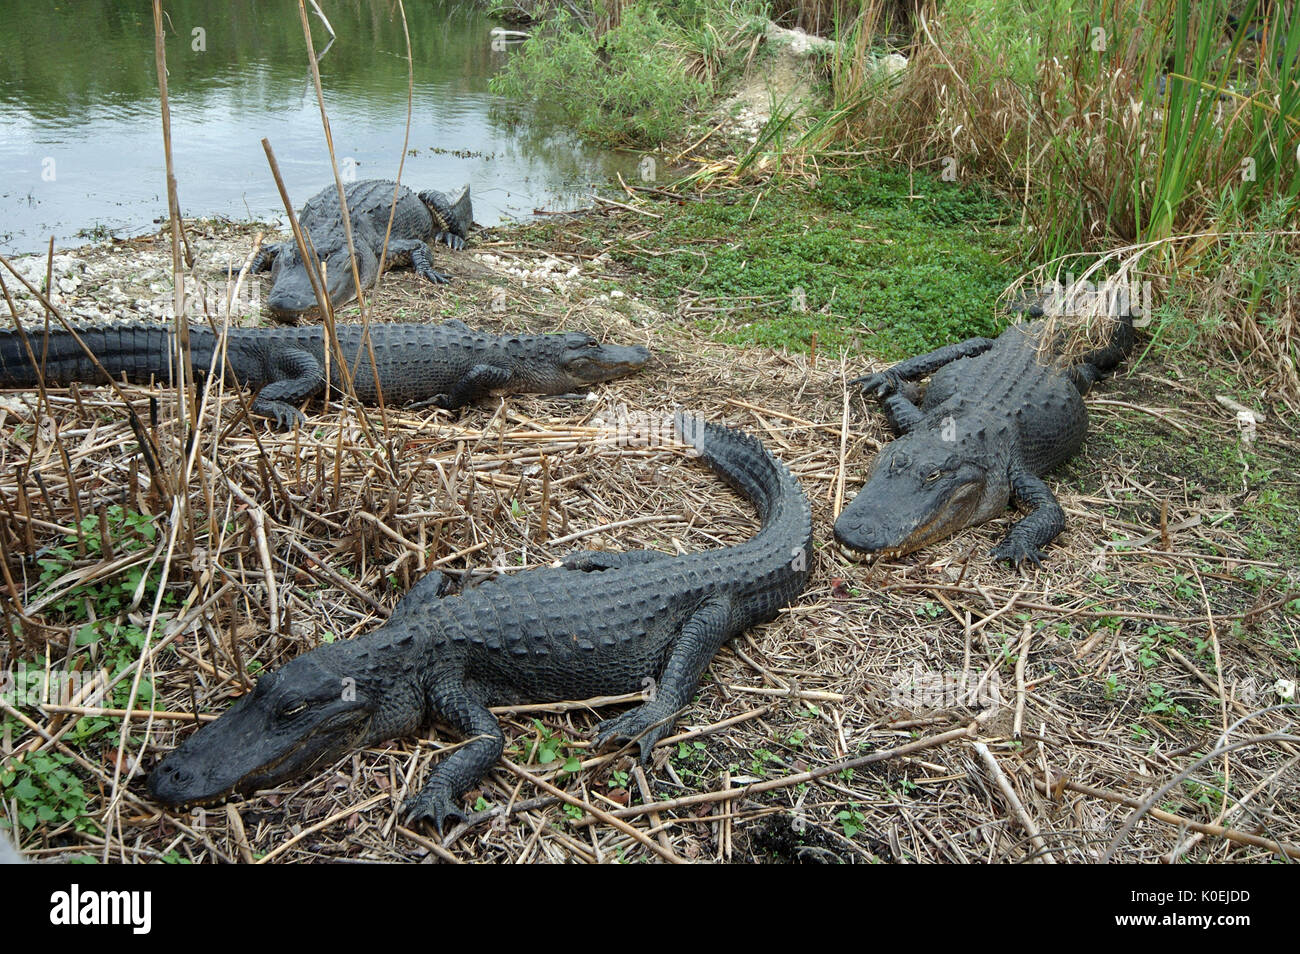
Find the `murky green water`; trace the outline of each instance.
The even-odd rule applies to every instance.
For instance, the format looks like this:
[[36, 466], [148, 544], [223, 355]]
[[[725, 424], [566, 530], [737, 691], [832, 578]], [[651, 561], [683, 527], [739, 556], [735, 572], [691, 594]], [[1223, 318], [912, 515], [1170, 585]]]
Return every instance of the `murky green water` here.
[[[80, 242], [78, 235], [107, 228], [122, 236], [148, 231], [167, 208], [151, 7], [147, 0], [81, 0], [46, 3], [0, 0], [0, 250], [36, 251], [53, 235], [60, 247]], [[284, 214], [259, 140], [269, 137], [295, 206], [332, 180], [296, 3], [292, 0], [166, 1], [167, 49], [174, 157], [182, 209], [186, 216], [264, 217]], [[509, 53], [492, 50], [491, 22], [477, 5], [451, 0], [407, 0], [407, 15], [414, 61], [414, 103], [403, 181], [417, 189], [471, 183], [476, 221], [485, 224], [583, 204], [594, 183], [635, 165], [636, 158], [597, 151], [551, 125], [532, 121], [487, 91], [487, 81]], [[318, 0], [337, 35], [319, 62], [337, 155], [357, 178], [394, 177], [401, 154], [407, 99], [405, 47], [397, 4], [386, 0]], [[329, 34], [307, 4], [318, 53], [329, 41]]]

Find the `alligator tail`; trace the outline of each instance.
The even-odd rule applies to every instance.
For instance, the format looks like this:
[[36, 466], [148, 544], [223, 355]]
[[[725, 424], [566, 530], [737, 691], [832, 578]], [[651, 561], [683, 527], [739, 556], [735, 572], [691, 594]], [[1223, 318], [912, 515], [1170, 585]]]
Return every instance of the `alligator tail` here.
[[418, 194], [420, 199], [425, 202], [433, 214], [439, 230], [453, 233], [462, 238], [467, 238], [473, 221], [470, 187], [467, 183], [454, 193], [446, 194], [433, 189]]
[[758, 513], [763, 528], [752, 540], [757, 541], [774, 538], [787, 544], [793, 559], [801, 553], [805, 562], [798, 568], [806, 571], [811, 544], [811, 513], [808, 501], [799, 483], [786, 466], [769, 453], [760, 440], [744, 432], [714, 424], [678, 411], [674, 422], [679, 439], [695, 447], [716, 473], [735, 490], [751, 501]]
[[[0, 387], [34, 387], [43, 379], [50, 386], [66, 385], [73, 382], [104, 383], [106, 378], [74, 336], [61, 326], [51, 328], [47, 337], [44, 327], [33, 324], [26, 329], [26, 343], [18, 330], [0, 330]], [[138, 383], [171, 382], [169, 335], [167, 327], [128, 322], [128, 324], [74, 326], [81, 339], [109, 375]]]

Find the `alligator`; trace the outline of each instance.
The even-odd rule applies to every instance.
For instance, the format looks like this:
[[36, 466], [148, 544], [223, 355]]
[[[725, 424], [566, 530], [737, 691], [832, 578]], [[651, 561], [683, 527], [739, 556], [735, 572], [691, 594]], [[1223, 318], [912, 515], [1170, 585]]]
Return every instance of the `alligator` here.
[[[352, 369], [355, 394], [362, 402], [376, 403], [380, 386], [386, 403], [455, 409], [494, 392], [560, 394], [629, 374], [643, 366], [651, 355], [645, 347], [602, 344], [585, 333], [500, 336], [477, 332], [457, 320], [436, 324], [371, 324], [368, 331], [375, 362], [364, 342], [362, 324], [335, 325], [341, 352]], [[80, 337], [99, 362], [97, 366], [67, 329], [28, 333], [26, 344], [20, 331], [0, 329], [0, 387], [35, 387], [41, 379], [54, 386], [75, 382], [105, 383], [105, 373], [139, 383], [170, 382], [174, 331], [165, 324], [124, 323], [75, 326]], [[257, 390], [250, 409], [284, 429], [305, 420], [297, 405], [326, 391], [326, 368], [331, 388], [341, 389], [340, 363], [332, 349], [327, 362], [325, 330], [320, 326], [230, 329], [226, 334], [225, 362], [238, 384]], [[198, 377], [206, 376], [221, 340], [209, 327], [189, 327], [190, 364]]]
[[[903, 555], [1004, 512], [1013, 497], [1031, 510], [989, 554], [1016, 566], [1027, 560], [1041, 566], [1043, 548], [1064, 529], [1064, 512], [1041, 476], [1077, 453], [1086, 435], [1087, 412], [1082, 398], [1095, 382], [1118, 365], [1131, 350], [1134, 336], [1131, 314], [1116, 318], [1109, 342], [1066, 363], [1059, 357], [1063, 344], [1058, 333], [1045, 340], [1045, 322], [1014, 324], [996, 339], [974, 338], [906, 360], [890, 369], [850, 381], [881, 400], [890, 428], [899, 436], [880, 451], [865, 485], [836, 520], [833, 534], [843, 547], [866, 554]], [[913, 382], [932, 374], [919, 408]], [[1042, 314], [1042, 307], [1030, 307], [1030, 314]]]
[[753, 436], [679, 413], [674, 418], [675, 433], [725, 481], [752, 502], [760, 518], [760, 531], [739, 545], [679, 556], [652, 550], [574, 552], [556, 565], [502, 575], [452, 596], [438, 571], [422, 577], [379, 628], [351, 640], [321, 645], [259, 679], [254, 690], [167, 755], [149, 775], [152, 797], [169, 806], [204, 804], [278, 785], [312, 770], [328, 767], [349, 751], [415, 733], [436, 718], [469, 740], [440, 762], [419, 792], [402, 805], [409, 821], [430, 820], [440, 833], [448, 819], [465, 818], [458, 801], [496, 763], [505, 739], [490, 705], [553, 701], [647, 690], [649, 700], [596, 726], [597, 747], [613, 741], [637, 743], [643, 764], [692, 697], [704, 669], [727, 639], [772, 618], [804, 590], [811, 560], [811, 512], [799, 482]]
[[[360, 180], [344, 187], [362, 289], [372, 287], [377, 278], [396, 188], [397, 193], [384, 266], [411, 265], [418, 274], [435, 283], [446, 283], [449, 277], [433, 269], [428, 241], [441, 242], [456, 250], [463, 249], [473, 219], [468, 184], [450, 196], [433, 189], [418, 193], [388, 180]], [[308, 242], [309, 253], [324, 261], [328, 298], [336, 308], [358, 297], [337, 188], [330, 185], [307, 201], [298, 214], [299, 225]], [[298, 246], [293, 241], [262, 246], [251, 265], [252, 272], [271, 270], [273, 285], [266, 302], [271, 316], [288, 321], [319, 314], [317, 298]]]

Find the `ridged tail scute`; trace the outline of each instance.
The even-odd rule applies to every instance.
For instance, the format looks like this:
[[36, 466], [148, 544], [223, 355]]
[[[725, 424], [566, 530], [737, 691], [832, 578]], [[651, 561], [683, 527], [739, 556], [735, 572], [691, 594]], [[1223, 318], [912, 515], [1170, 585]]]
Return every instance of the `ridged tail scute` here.
[[[26, 328], [26, 336], [36, 360], [34, 365], [21, 335], [17, 330], [0, 330], [0, 387], [36, 387], [40, 382], [42, 361], [44, 368], [44, 383], [51, 386], [62, 386], [77, 382], [105, 384], [105, 377], [71, 333], [61, 326], [51, 328], [47, 336], [43, 323]], [[78, 334], [109, 375], [138, 383], [171, 383], [170, 334], [164, 325], [131, 324], [74, 326]]]
[[811, 554], [811, 509], [801, 486], [787, 467], [768, 452], [760, 440], [742, 431], [711, 423], [680, 411], [674, 415], [675, 432], [680, 441], [695, 448], [717, 474], [735, 490], [752, 502], [763, 526], [755, 540], [773, 535], [790, 540], [791, 558], [797, 560], [797, 550], [803, 553], [804, 569]]
[[428, 190], [419, 194], [420, 199], [426, 203], [435, 220], [436, 231], [446, 231], [457, 235], [462, 238], [467, 238], [473, 222], [472, 202], [468, 183], [452, 193], [445, 193], [435, 190]]

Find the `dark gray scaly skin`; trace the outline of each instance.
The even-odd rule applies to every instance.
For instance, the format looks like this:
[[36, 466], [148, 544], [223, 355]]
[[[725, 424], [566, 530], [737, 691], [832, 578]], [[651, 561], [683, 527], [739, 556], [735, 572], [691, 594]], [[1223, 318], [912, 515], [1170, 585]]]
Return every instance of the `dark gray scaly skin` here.
[[[996, 339], [975, 338], [909, 359], [887, 370], [853, 382], [880, 399], [892, 429], [900, 436], [880, 451], [865, 486], [841, 513], [833, 529], [838, 542], [847, 548], [869, 554], [902, 555], [1003, 513], [1013, 497], [1031, 510], [990, 554], [1015, 566], [1026, 560], [1040, 565], [1044, 547], [1064, 529], [1064, 512], [1041, 476], [1071, 457], [1080, 448], [1087, 430], [1087, 412], [1082, 397], [1096, 380], [1119, 364], [1133, 347], [1132, 317], [1119, 318], [1110, 342], [1069, 366], [1045, 365], [1040, 354], [1041, 322], [1013, 326]], [[913, 381], [933, 375], [918, 408]]]
[[[456, 250], [463, 249], [473, 217], [468, 184], [450, 196], [432, 189], [418, 194], [402, 185], [398, 190], [384, 267], [410, 265], [421, 276], [438, 284], [450, 279], [433, 269], [428, 241], [441, 242]], [[331, 184], [306, 202], [298, 213], [299, 224], [317, 258], [325, 262], [328, 297], [336, 308], [358, 297], [337, 188]], [[344, 191], [351, 221], [353, 242], [362, 289], [375, 284], [396, 183], [388, 180], [363, 180], [346, 185]], [[294, 241], [263, 246], [250, 267], [255, 272], [271, 269], [273, 284], [267, 300], [268, 311], [282, 321], [318, 314], [318, 305], [305, 265]]]
[[[336, 325], [340, 348], [354, 374], [355, 393], [363, 403], [377, 402], [376, 370], [386, 404], [457, 408], [495, 392], [560, 394], [633, 373], [649, 360], [649, 350], [639, 346], [604, 345], [583, 333], [501, 336], [477, 332], [455, 320], [437, 324], [373, 324], [369, 329], [375, 363], [363, 343], [363, 325]], [[319, 326], [229, 329], [226, 350], [227, 366], [239, 384], [258, 391], [250, 409], [286, 428], [304, 419], [296, 405], [325, 392], [325, 331]], [[44, 360], [44, 381], [51, 386], [75, 382], [103, 383], [105, 379], [70, 333], [59, 327], [46, 338], [42, 330], [27, 333], [38, 366], [34, 368], [18, 331], [0, 329], [0, 387], [34, 387], [38, 383], [40, 363]], [[163, 324], [80, 325], [78, 333], [109, 374], [138, 383], [171, 382], [172, 330]], [[207, 373], [220, 338], [205, 326], [189, 327], [191, 365], [198, 377]], [[337, 356], [330, 354], [329, 384], [338, 391], [342, 381]]]
[[756, 535], [740, 545], [679, 556], [653, 551], [573, 553], [562, 565], [502, 576], [445, 599], [446, 581], [437, 571], [421, 579], [380, 628], [349, 641], [322, 645], [258, 680], [256, 689], [169, 754], [148, 779], [152, 796], [169, 806], [207, 802], [280, 784], [313, 769], [323, 769], [353, 749], [412, 734], [435, 719], [449, 724], [470, 740], [439, 763], [420, 792], [403, 806], [409, 819], [431, 819], [440, 832], [448, 819], [463, 816], [458, 800], [498, 761], [504, 736], [488, 705], [561, 700], [650, 689], [650, 700], [598, 725], [598, 746], [613, 740], [638, 741], [643, 763], [692, 697], [702, 673], [724, 642], [752, 626], [773, 619], [806, 587], [811, 557], [810, 506], [797, 481], [754, 437], [678, 414], [677, 431], [734, 488], [752, 501], [763, 525]]

